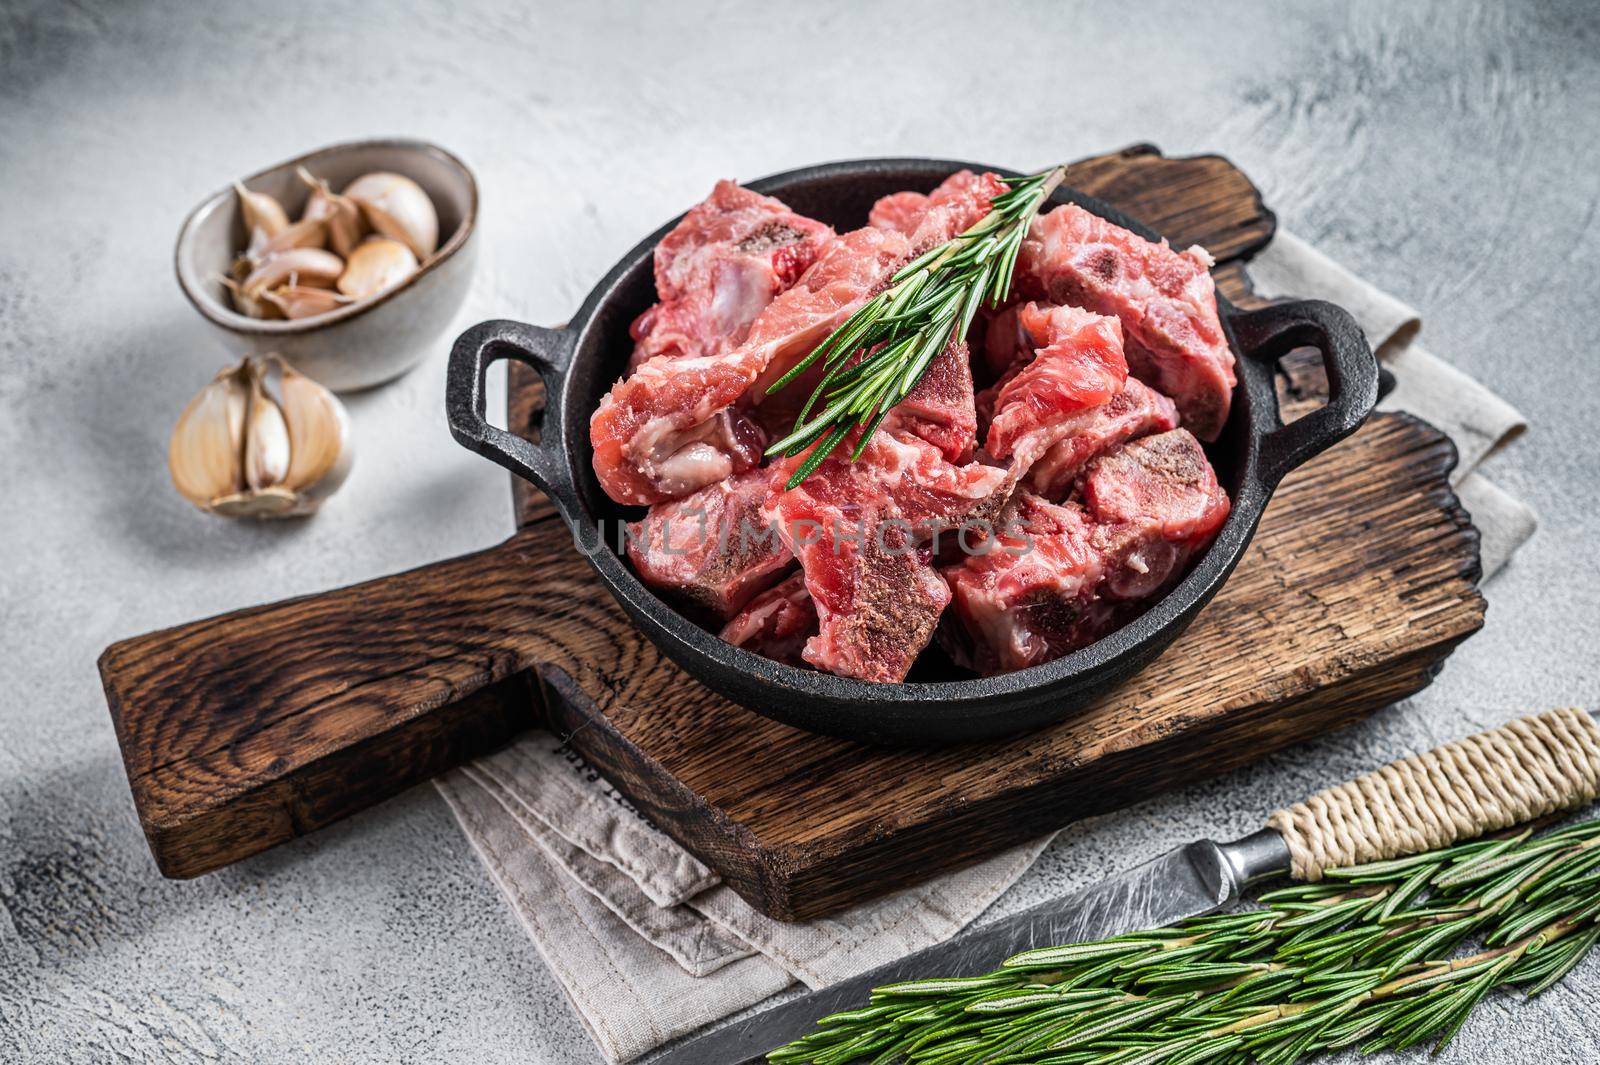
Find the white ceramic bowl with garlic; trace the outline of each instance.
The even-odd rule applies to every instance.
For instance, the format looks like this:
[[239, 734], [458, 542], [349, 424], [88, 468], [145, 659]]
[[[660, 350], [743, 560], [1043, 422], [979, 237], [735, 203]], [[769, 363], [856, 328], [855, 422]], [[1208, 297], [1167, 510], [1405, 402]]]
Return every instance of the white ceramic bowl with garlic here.
[[477, 184], [471, 172], [457, 157], [435, 145], [413, 140], [370, 140], [332, 146], [275, 165], [215, 193], [193, 211], [180, 232], [176, 252], [177, 279], [193, 305], [214, 328], [232, 357], [275, 352], [320, 383], [340, 392], [371, 387], [400, 375], [434, 349], [466, 297], [476, 253]]

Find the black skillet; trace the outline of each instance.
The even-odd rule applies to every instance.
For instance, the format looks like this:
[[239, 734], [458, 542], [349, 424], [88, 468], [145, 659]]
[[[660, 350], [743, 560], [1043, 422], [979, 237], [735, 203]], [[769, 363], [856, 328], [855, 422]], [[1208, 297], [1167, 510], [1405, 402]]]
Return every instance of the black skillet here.
[[[1234, 506], [1218, 537], [1183, 580], [1139, 617], [1094, 644], [1044, 665], [989, 678], [958, 677], [952, 667], [920, 664], [911, 683], [875, 684], [787, 666], [725, 643], [643, 585], [617, 551], [616, 529], [641, 511], [617, 506], [601, 490], [590, 466], [589, 419], [600, 399], [623, 371], [631, 348], [628, 324], [654, 300], [651, 251], [676, 218], [631, 250], [591, 292], [568, 326], [554, 330], [503, 319], [478, 324], [458, 337], [449, 359], [446, 402], [448, 419], [455, 439], [537, 485], [552, 499], [602, 582], [645, 634], [696, 679], [758, 713], [804, 729], [876, 742], [927, 745], [993, 737], [1029, 730], [1060, 720], [1142, 668], [1176, 638], [1220, 588], [1243, 555], [1273, 490], [1285, 474], [1356, 430], [1378, 398], [1378, 365], [1358, 327], [1345, 311], [1327, 302], [1302, 300], [1245, 312], [1218, 298], [1239, 379], [1228, 424], [1208, 452]], [[1011, 171], [964, 162], [914, 159], [842, 161], [778, 174], [748, 185], [842, 231], [862, 225], [875, 199], [900, 189], [929, 190], [957, 169]], [[547, 395], [538, 444], [486, 422], [484, 378], [490, 364], [509, 357], [537, 369], [544, 381]], [[1280, 421], [1274, 384], [1274, 361], [1297, 346], [1322, 352], [1331, 392], [1327, 405], [1286, 426]], [[1160, 235], [1093, 198], [1062, 187], [1052, 202], [1072, 202], [1154, 241]]]

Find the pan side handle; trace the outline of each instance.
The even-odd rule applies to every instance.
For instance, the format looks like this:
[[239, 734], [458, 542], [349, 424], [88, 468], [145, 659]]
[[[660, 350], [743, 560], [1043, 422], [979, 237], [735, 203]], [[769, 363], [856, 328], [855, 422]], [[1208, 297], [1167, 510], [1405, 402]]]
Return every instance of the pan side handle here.
[[1269, 429], [1261, 439], [1261, 480], [1269, 492], [1287, 473], [1354, 432], [1370, 414], [1378, 398], [1379, 370], [1375, 357], [1354, 319], [1340, 307], [1318, 299], [1278, 303], [1233, 318], [1231, 324], [1245, 357], [1272, 362], [1296, 347], [1310, 346], [1321, 352], [1331, 388], [1328, 403], [1292, 423]]
[[[447, 366], [446, 415], [453, 436], [460, 444], [494, 461], [541, 488], [571, 520], [576, 513], [576, 494], [564, 432], [564, 379], [572, 359], [576, 336], [567, 330], [543, 328], [511, 320], [492, 320], [479, 323], [462, 333], [454, 343]], [[521, 362], [538, 371], [545, 385], [544, 424], [550, 428], [535, 442], [489, 424], [486, 415], [485, 377], [489, 367], [503, 358]]]
[[321, 594], [259, 606], [118, 642], [102, 653], [98, 664], [139, 817], [161, 871], [172, 877], [196, 876], [320, 827], [488, 751], [543, 720], [534, 665], [543, 659], [570, 662], [575, 650], [556, 646], [549, 620], [572, 608], [574, 589], [550, 564], [549, 553], [566, 547], [565, 539], [537, 526], [495, 548]]

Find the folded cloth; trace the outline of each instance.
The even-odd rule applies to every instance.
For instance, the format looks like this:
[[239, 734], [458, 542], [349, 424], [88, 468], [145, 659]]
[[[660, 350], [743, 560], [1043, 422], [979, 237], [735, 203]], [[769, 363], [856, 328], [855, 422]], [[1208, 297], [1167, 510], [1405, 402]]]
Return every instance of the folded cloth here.
[[1343, 307], [1356, 319], [1376, 353], [1394, 375], [1397, 387], [1378, 406], [1383, 410], [1404, 410], [1434, 425], [1451, 438], [1459, 451], [1459, 463], [1452, 475], [1453, 485], [1465, 480], [1492, 451], [1524, 431], [1527, 424], [1518, 411], [1480, 383], [1426, 350], [1416, 339], [1422, 323], [1418, 311], [1353, 274], [1294, 235], [1280, 230], [1267, 248], [1249, 263], [1248, 270], [1255, 292], [1266, 298], [1307, 297], [1327, 300]]
[[[710, 869], [649, 823], [591, 767], [547, 733], [530, 733], [508, 747], [438, 779], [439, 790], [607, 1061], [628, 1062], [685, 1033], [743, 1011], [796, 984], [820, 988], [949, 937], [974, 920], [1034, 862], [1051, 837], [1004, 852], [984, 862], [828, 918], [788, 924], [767, 919], [742, 900]], [[1248, 267], [1257, 292], [1265, 296], [1315, 297], [1338, 303], [1350, 311], [1398, 382], [1382, 407], [1409, 411], [1437, 426], [1454, 440], [1461, 459], [1451, 479], [1480, 532], [1484, 577], [1498, 570], [1536, 526], [1531, 510], [1486, 480], [1477, 468], [1490, 453], [1525, 427], [1517, 411], [1476, 381], [1425, 350], [1417, 341], [1421, 321], [1414, 309], [1356, 277], [1291, 234], [1281, 233]]]
[[539, 731], [435, 781], [472, 844], [563, 987], [589, 1033], [609, 1062], [629, 1061], [667, 1041], [761, 1001], [797, 981], [814, 988], [828, 985], [947, 938], [972, 921], [1031, 865], [1049, 837], [1002, 853], [974, 866], [814, 922], [784, 923], [763, 916], [645, 819], [557, 738]]

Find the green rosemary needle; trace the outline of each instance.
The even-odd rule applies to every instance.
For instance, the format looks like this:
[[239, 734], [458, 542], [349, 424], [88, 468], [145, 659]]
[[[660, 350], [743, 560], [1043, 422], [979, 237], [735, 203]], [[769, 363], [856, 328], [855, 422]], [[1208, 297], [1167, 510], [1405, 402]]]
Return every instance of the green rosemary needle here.
[[857, 1062], [959, 1065], [998, 1063], [1146, 1065], [1253, 1062], [1284, 1065], [1313, 1054], [1354, 1046], [1366, 1052], [1448, 1042], [1480, 1001], [1498, 987], [1517, 987], [1534, 996], [1564, 978], [1600, 939], [1600, 820], [1533, 837], [1532, 832], [1475, 841], [1409, 858], [1329, 871], [1322, 882], [1292, 886], [1260, 896], [1261, 908], [1196, 918], [1176, 926], [1099, 941], [1028, 951], [986, 976], [913, 981], [875, 989], [866, 1007], [821, 1019], [817, 1031], [768, 1055], [772, 1063], [835, 1065]]
[[767, 389], [769, 394], [789, 384], [820, 359], [827, 370], [797, 417], [793, 432], [769, 446], [768, 455], [793, 456], [812, 448], [786, 486], [797, 487], [857, 426], [866, 426], [852, 458], [858, 458], [871, 434], [893, 406], [906, 397], [953, 337], [965, 336], [980, 306], [1000, 304], [1008, 292], [1022, 241], [1041, 205], [1064, 180], [1064, 165], [1026, 177], [1003, 179], [1009, 188], [993, 199], [989, 213], [963, 233], [917, 257], [894, 274], [888, 287], [867, 301], [804, 358]]

